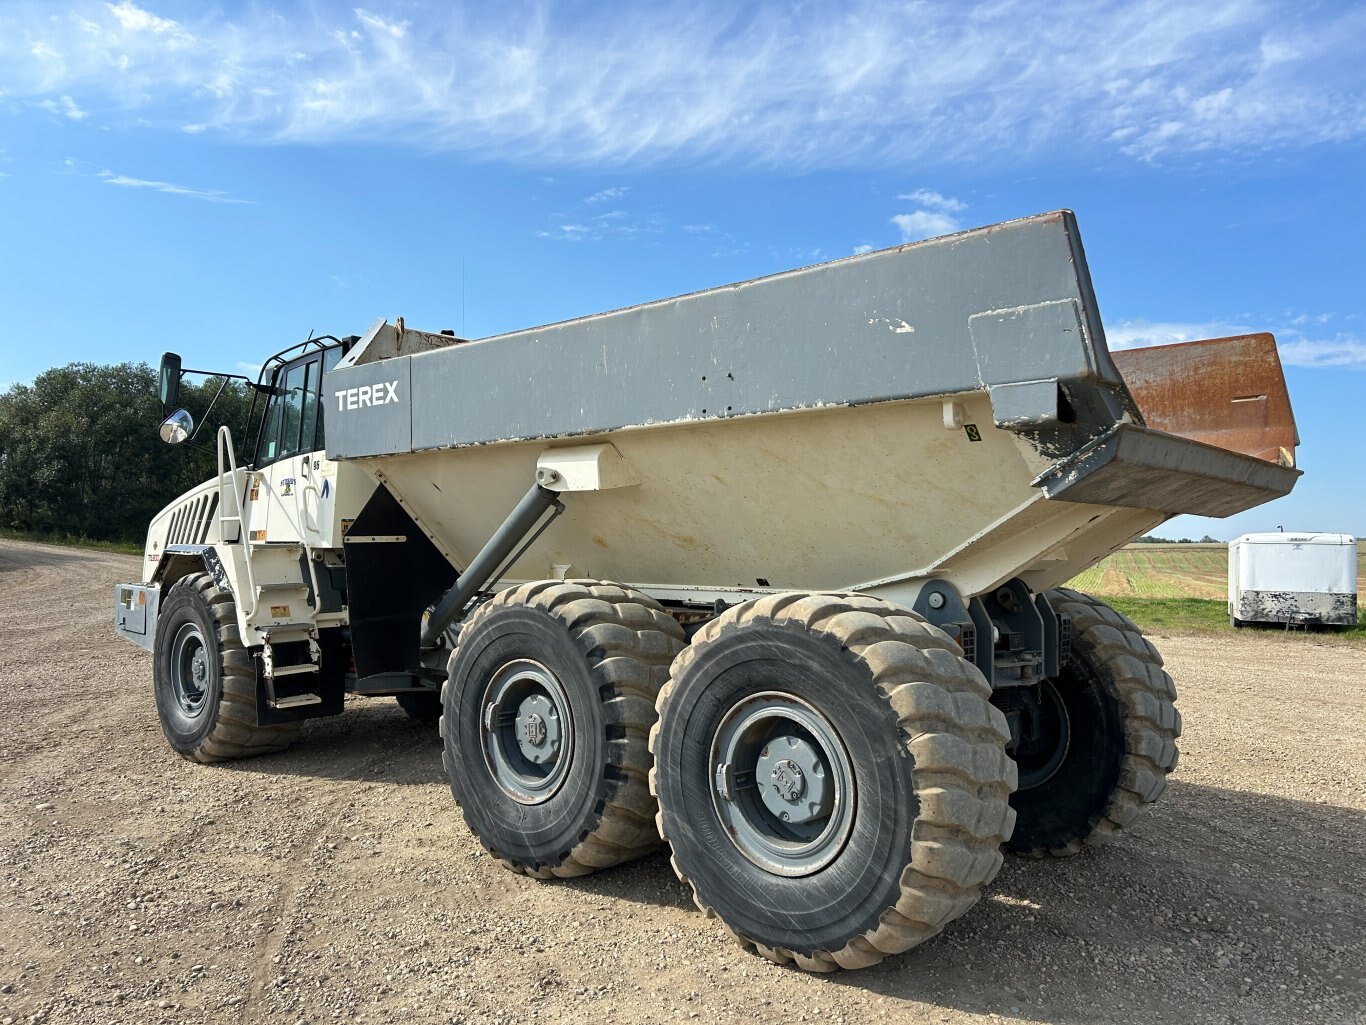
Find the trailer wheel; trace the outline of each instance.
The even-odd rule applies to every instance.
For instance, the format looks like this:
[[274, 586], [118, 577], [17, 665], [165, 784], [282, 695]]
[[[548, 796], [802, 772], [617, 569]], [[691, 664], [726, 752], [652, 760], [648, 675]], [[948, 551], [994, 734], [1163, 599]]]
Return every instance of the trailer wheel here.
[[745, 603], [708, 622], [675, 661], [671, 679], [659, 695], [659, 722], [652, 733], [652, 787], [659, 801], [659, 831], [673, 847], [673, 865], [703, 911], [720, 919], [741, 945], [774, 961], [814, 971], [867, 967], [930, 938], [971, 906], [1001, 865], [1000, 846], [1014, 824], [1008, 799], [1015, 782], [1014, 765], [1004, 751], [1009, 735], [1004, 716], [989, 704], [990, 686], [947, 636], [912, 612], [867, 596], [785, 593]]
[[648, 733], [655, 720], [654, 700], [683, 641], [682, 627], [653, 599], [622, 586], [585, 580], [531, 582], [500, 593], [471, 615], [451, 656], [442, 696], [443, 763], [468, 826], [490, 853], [512, 870], [541, 878], [579, 876], [635, 858], [659, 846], [653, 819], [655, 804], [648, 787]]
[[184, 576], [172, 585], [161, 604], [155, 640], [154, 693], [162, 729], [170, 745], [183, 756], [204, 764], [284, 750], [298, 732], [295, 724], [257, 726], [257, 676], [255, 664], [240, 639], [232, 594], [218, 588], [210, 574]]
[[439, 722], [442, 710], [441, 697], [438, 690], [433, 689], [425, 692], [411, 691], [395, 695], [396, 702], [410, 718], [424, 724], [435, 725]]
[[1015, 752], [1019, 770], [1019, 787], [1011, 802], [1017, 813], [1017, 826], [1007, 849], [1031, 856], [1068, 856], [1107, 840], [1129, 825], [1165, 790], [1167, 774], [1176, 766], [1181, 725], [1172, 678], [1163, 670], [1161, 656], [1135, 624], [1100, 600], [1072, 589], [1049, 591], [1049, 600], [1057, 612], [1070, 616], [1073, 634], [1071, 653], [1057, 679], [1041, 684], [1035, 721]]

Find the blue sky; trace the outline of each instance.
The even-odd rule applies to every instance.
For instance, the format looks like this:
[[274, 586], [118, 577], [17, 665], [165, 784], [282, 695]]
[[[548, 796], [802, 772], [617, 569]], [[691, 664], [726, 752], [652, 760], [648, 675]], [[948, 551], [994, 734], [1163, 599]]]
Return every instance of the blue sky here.
[[1226, 521], [1178, 520], [1162, 533], [1226, 536], [1278, 526], [1366, 533], [1366, 468], [1361, 421], [1366, 385], [1366, 6], [1346, 3], [1189, 2], [1057, 3], [523, 4], [210, 5], [153, 0], [0, 5], [0, 388], [71, 360], [155, 362], [166, 348], [183, 352], [187, 365], [237, 370], [310, 333], [359, 333], [379, 315], [475, 337], [712, 286], [886, 245], [1061, 207], [1076, 209], [1112, 348], [1260, 330], [1278, 334], [1302, 437], [1304, 477], [1290, 498]]

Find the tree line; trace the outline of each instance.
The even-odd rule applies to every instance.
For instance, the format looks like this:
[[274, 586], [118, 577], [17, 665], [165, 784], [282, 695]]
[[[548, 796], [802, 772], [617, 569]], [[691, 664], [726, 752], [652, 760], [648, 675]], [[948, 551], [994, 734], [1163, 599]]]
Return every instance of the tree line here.
[[[152, 516], [184, 491], [217, 473], [215, 434], [219, 423], [232, 427], [240, 463], [247, 438], [254, 440], [254, 424], [247, 425], [252, 391], [240, 382], [215, 378], [182, 384], [180, 404], [194, 415], [199, 430], [192, 441], [173, 446], [161, 441], [157, 432], [164, 415], [158, 396], [157, 370], [144, 363], [101, 365], [80, 362], [42, 372], [31, 384], [16, 384], [0, 396], [0, 527], [36, 534], [141, 544]], [[220, 386], [224, 385], [207, 422], [202, 422]]]

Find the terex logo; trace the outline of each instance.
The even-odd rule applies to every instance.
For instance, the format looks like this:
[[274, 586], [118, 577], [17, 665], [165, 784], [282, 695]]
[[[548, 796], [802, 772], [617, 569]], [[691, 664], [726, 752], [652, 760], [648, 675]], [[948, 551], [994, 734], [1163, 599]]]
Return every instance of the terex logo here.
[[373, 385], [366, 385], [340, 390], [336, 394], [338, 401], [338, 411], [369, 406], [377, 406], [400, 401], [397, 392], [397, 380]]

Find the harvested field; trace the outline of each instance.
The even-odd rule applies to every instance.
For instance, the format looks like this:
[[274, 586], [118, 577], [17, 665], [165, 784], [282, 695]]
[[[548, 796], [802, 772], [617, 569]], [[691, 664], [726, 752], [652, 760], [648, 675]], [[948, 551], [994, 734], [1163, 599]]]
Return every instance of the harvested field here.
[[743, 953], [694, 908], [663, 854], [582, 880], [543, 884], [499, 869], [466, 831], [443, 777], [436, 737], [385, 700], [354, 701], [343, 716], [310, 723], [289, 752], [210, 768], [179, 760], [163, 741], [152, 704], [150, 656], [116, 638], [110, 626], [112, 584], [137, 574], [136, 558], [0, 540], [0, 843], [0, 1023], [508, 1022], [758, 1022], [1351, 1023], [1366, 1021], [1366, 702], [1359, 651], [1320, 634], [1155, 637], [1179, 686], [1186, 725], [1182, 761], [1163, 800], [1123, 838], [1068, 861], [1010, 860], [981, 903], [937, 939], [869, 971], [814, 978]]
[[[1127, 546], [1075, 578], [1067, 585], [1095, 595], [1138, 598], [1178, 598], [1185, 597], [1227, 601], [1228, 547], [1223, 544], [1188, 543], [1184, 544], [1138, 544]], [[1359, 545], [1358, 560], [1358, 590], [1366, 594], [1366, 551]]]

